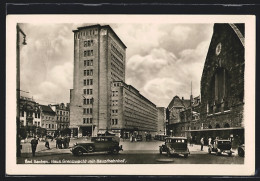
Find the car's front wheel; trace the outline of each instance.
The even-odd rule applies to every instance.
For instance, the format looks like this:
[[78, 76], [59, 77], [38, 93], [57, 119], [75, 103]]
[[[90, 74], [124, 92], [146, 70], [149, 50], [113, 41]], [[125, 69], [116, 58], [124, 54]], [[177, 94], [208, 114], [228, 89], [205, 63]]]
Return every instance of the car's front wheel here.
[[119, 152], [119, 150], [117, 148], [113, 148], [112, 153], [114, 154], [118, 154]]
[[83, 154], [83, 150], [81, 148], [77, 148], [74, 152], [74, 155], [78, 156], [82, 156]]
[[232, 156], [232, 152], [231, 152], [227, 154], [229, 155], [227, 156]]

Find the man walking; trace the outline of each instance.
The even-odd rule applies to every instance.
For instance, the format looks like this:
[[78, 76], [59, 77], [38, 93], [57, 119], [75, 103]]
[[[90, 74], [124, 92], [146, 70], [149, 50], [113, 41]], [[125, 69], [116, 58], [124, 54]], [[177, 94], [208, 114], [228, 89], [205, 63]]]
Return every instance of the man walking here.
[[36, 136], [33, 136], [35, 137], [31, 140], [31, 145], [33, 158], [35, 156], [35, 152], [37, 147], [38, 141], [36, 138]]
[[200, 141], [201, 143], [201, 151], [203, 151], [204, 140], [203, 136]]

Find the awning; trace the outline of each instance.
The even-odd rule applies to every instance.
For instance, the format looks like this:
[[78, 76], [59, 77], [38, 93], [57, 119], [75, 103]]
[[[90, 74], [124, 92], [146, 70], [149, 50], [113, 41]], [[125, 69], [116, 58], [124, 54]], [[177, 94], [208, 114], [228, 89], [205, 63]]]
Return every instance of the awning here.
[[233, 127], [229, 128], [221, 128], [207, 129], [193, 130], [185, 130], [185, 132], [194, 132], [209, 131], [216, 131], [231, 130], [244, 129], [244, 127]]

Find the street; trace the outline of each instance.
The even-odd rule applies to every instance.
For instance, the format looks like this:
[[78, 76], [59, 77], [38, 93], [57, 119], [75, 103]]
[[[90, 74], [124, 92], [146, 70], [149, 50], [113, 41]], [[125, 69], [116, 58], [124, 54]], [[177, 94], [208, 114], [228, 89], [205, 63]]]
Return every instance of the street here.
[[[238, 156], [236, 150], [234, 150], [234, 154], [230, 157], [224, 154], [220, 156], [216, 156], [215, 154], [208, 154], [207, 150], [207, 146], [205, 146], [203, 151], [200, 150], [200, 145], [189, 146], [190, 154], [187, 159], [182, 156], [177, 156], [167, 157], [166, 153], [159, 155], [159, 146], [163, 143], [162, 141], [138, 142], [121, 141], [120, 144], [122, 144], [124, 150], [117, 155], [113, 155], [105, 153], [95, 153], [85, 154], [82, 156], [73, 156], [69, 149], [57, 149], [55, 146], [55, 141], [50, 142], [50, 150], [44, 147], [44, 142], [39, 142], [36, 152], [36, 156], [32, 157], [30, 150], [30, 143], [23, 143], [22, 156], [16, 160], [18, 164], [42, 164], [46, 163], [59, 164], [76, 164], [80, 163], [95, 164], [244, 164], [244, 158]], [[81, 139], [71, 140], [70, 146], [73, 146], [73, 143], [77, 142]]]

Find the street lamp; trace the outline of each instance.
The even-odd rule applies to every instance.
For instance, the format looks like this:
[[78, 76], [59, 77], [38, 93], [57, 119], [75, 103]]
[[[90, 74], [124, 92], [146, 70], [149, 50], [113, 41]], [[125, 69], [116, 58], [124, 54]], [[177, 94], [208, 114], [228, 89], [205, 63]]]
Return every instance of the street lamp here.
[[26, 35], [19, 26], [17, 23], [16, 30], [17, 35], [16, 46], [16, 55], [17, 73], [16, 78], [17, 78], [16, 82], [17, 86], [16, 88], [17, 100], [17, 114], [16, 118], [17, 132], [16, 138], [17, 146], [16, 144], [17, 150], [17, 157], [19, 157], [21, 156], [20, 141], [20, 32], [23, 36], [23, 43], [21, 44], [25, 45], [27, 44], [26, 41]]

